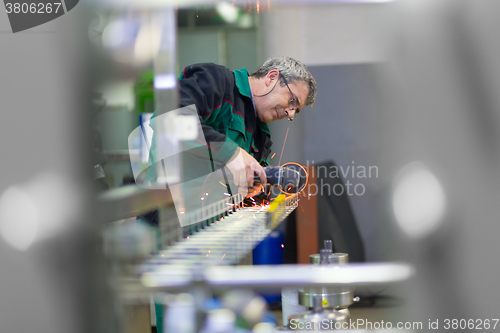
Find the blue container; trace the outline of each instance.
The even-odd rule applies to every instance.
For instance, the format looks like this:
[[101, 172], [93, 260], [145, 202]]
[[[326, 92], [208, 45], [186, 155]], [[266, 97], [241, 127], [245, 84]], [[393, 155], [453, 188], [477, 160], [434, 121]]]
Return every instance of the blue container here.
[[[274, 265], [283, 264], [283, 257], [284, 251], [283, 247], [284, 239], [284, 233], [276, 231], [273, 231], [258, 245], [254, 248], [253, 253], [253, 265]], [[262, 294], [268, 303], [272, 303], [281, 301], [281, 294]]]

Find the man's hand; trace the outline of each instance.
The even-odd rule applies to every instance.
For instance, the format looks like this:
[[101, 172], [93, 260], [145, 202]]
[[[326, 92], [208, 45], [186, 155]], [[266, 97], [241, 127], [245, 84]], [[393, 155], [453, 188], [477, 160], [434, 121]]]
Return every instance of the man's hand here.
[[266, 173], [261, 165], [251, 155], [241, 148], [238, 148], [233, 155], [229, 161], [226, 166], [232, 174], [235, 185], [239, 187], [245, 189], [245, 196], [249, 188], [253, 187], [254, 179], [254, 175], [257, 174], [260, 179], [262, 184], [265, 185], [267, 181]]

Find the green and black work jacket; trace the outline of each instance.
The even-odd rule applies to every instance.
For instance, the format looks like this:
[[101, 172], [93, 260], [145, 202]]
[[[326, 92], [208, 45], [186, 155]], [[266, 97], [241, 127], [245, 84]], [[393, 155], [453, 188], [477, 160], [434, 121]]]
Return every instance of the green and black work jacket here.
[[268, 125], [259, 120], [252, 102], [250, 86], [248, 78], [249, 74], [246, 69], [232, 71], [223, 66], [210, 63], [203, 63], [185, 67], [179, 79], [180, 97], [180, 107], [195, 104], [207, 144], [211, 148], [213, 157], [221, 163], [227, 162], [234, 153], [238, 146], [251, 154], [263, 166], [267, 166], [272, 144]]

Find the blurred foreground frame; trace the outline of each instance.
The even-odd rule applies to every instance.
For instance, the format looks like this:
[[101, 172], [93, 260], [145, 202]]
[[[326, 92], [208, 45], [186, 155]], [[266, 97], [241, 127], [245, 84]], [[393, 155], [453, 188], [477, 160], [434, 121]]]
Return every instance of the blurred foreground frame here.
[[[405, 1], [398, 5], [395, 43], [406, 45], [388, 65], [385, 77], [395, 81], [385, 81], [385, 123], [380, 156], [385, 184], [390, 184], [399, 170], [414, 160], [422, 162], [439, 180], [447, 197], [448, 210], [436, 232], [420, 239], [409, 241], [399, 232], [387, 244], [394, 252], [412, 250], [417, 272], [416, 278], [399, 290], [408, 303], [405, 308], [412, 321], [451, 318], [495, 318], [500, 291], [496, 288], [498, 272], [497, 262], [499, 225], [497, 221], [499, 191], [500, 95], [496, 93], [500, 87], [499, 40], [496, 35], [499, 23], [495, 14], [500, 12], [500, 3], [491, 1]], [[85, 20], [71, 22], [60, 19], [53, 22], [60, 38], [57, 42], [40, 33], [36, 38], [48, 39], [57, 46], [51, 51], [32, 52], [35, 39], [2, 39], [2, 72], [12, 81], [0, 94], [4, 109], [22, 109], [31, 116], [28, 122], [13, 111], [4, 114], [4, 133], [9, 133], [7, 126], [21, 128], [38, 142], [19, 140], [14, 148], [10, 140], [3, 140], [2, 149], [6, 156], [17, 156], [16, 166], [7, 166], [1, 193], [15, 185], [24, 188], [42, 172], [55, 174], [62, 179], [64, 193], [76, 191], [80, 194], [79, 206], [66, 221], [71, 228], [35, 244], [22, 253], [2, 241], [1, 262], [3, 267], [0, 310], [2, 330], [30, 332], [118, 332], [123, 313], [117, 313], [111, 289], [107, 283], [106, 266], [102, 257], [99, 232], [107, 212], [97, 210], [90, 187], [93, 156], [91, 148], [89, 96], [100, 77], [90, 75], [101, 67], [79, 52], [88, 41]], [[30, 81], [12, 71], [23, 67], [30, 75]], [[40, 91], [51, 98], [25, 98], [38, 95]], [[56, 62], [58, 51], [66, 55], [63, 61]], [[391, 193], [388, 185], [381, 194], [389, 198]], [[23, 87], [22, 96], [10, 87]], [[56, 206], [47, 213], [56, 215], [60, 213]], [[26, 207], [19, 206], [20, 222]], [[40, 71], [40, 67], [49, 69], [53, 76]], [[393, 212], [386, 212], [390, 221]], [[115, 218], [124, 211], [116, 211]], [[64, 140], [65, 146], [57, 145]]]

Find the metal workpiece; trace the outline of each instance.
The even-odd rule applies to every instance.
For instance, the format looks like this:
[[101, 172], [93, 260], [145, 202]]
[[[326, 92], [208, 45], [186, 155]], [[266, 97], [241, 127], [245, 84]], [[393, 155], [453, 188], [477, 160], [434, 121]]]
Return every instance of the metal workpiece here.
[[[353, 303], [354, 293], [354, 287], [351, 286], [343, 287], [319, 286], [321, 287], [305, 287], [301, 290], [298, 291], [298, 303], [303, 306], [313, 308], [315, 298], [322, 299], [322, 303], [325, 308], [334, 309], [341, 309], [349, 307]], [[331, 240], [325, 240], [324, 244], [325, 248], [320, 250], [320, 254], [313, 254], [309, 256], [309, 260], [312, 265], [318, 265], [323, 266], [327, 265], [332, 266], [344, 265], [348, 264], [348, 254], [344, 253], [332, 253], [333, 246]]]
[[[349, 262], [348, 259], [348, 254], [344, 253], [329, 253], [328, 256], [328, 263], [331, 264], [346, 264]], [[320, 264], [321, 262], [321, 258], [320, 254], [311, 254], [309, 257], [309, 263], [312, 264]]]
[[219, 265], [227, 265], [237, 263], [247, 256], [257, 244], [263, 240], [272, 231], [269, 227], [269, 220], [280, 222], [297, 207], [298, 199], [295, 195], [285, 199], [284, 195], [281, 200], [271, 205], [254, 207], [243, 207], [231, 203], [242, 199], [238, 193], [235, 197], [229, 197], [213, 205], [205, 207], [198, 212], [202, 218], [209, 219], [215, 212], [224, 214], [219, 221], [212, 223], [161, 251], [147, 262], [153, 271], [160, 265], [183, 265], [193, 270], [199, 271], [201, 267], [207, 267]]
[[329, 264], [329, 255], [331, 252], [329, 250], [325, 249], [321, 249], [320, 252], [320, 264]]
[[332, 240], [324, 240], [324, 249], [328, 250], [331, 254], [333, 251], [333, 245]]
[[236, 211], [243, 208], [243, 196], [239, 193], [234, 195], [210, 204], [202, 207], [186, 214], [182, 215], [183, 225], [185, 226], [202, 221], [207, 220], [216, 216], [228, 214], [232, 214]]
[[[268, 229], [275, 229], [296, 207], [297, 209], [299, 199], [298, 195], [292, 195], [287, 197], [283, 194], [282, 194], [276, 198], [274, 202], [270, 206], [269, 213], [267, 214], [267, 218], [266, 225]], [[271, 206], [276, 205], [276, 208]]]
[[[334, 292], [330, 289], [336, 287], [332, 287], [326, 288], [321, 286], [320, 289], [324, 289], [323, 292], [309, 292], [299, 291], [298, 295], [299, 299], [299, 304], [310, 308], [314, 308], [314, 302], [315, 298], [319, 298], [323, 307], [333, 309], [341, 309], [346, 308], [353, 304], [355, 300], [353, 295], [354, 289], [353, 287], [340, 287]], [[315, 289], [312, 286], [311, 289]]]

